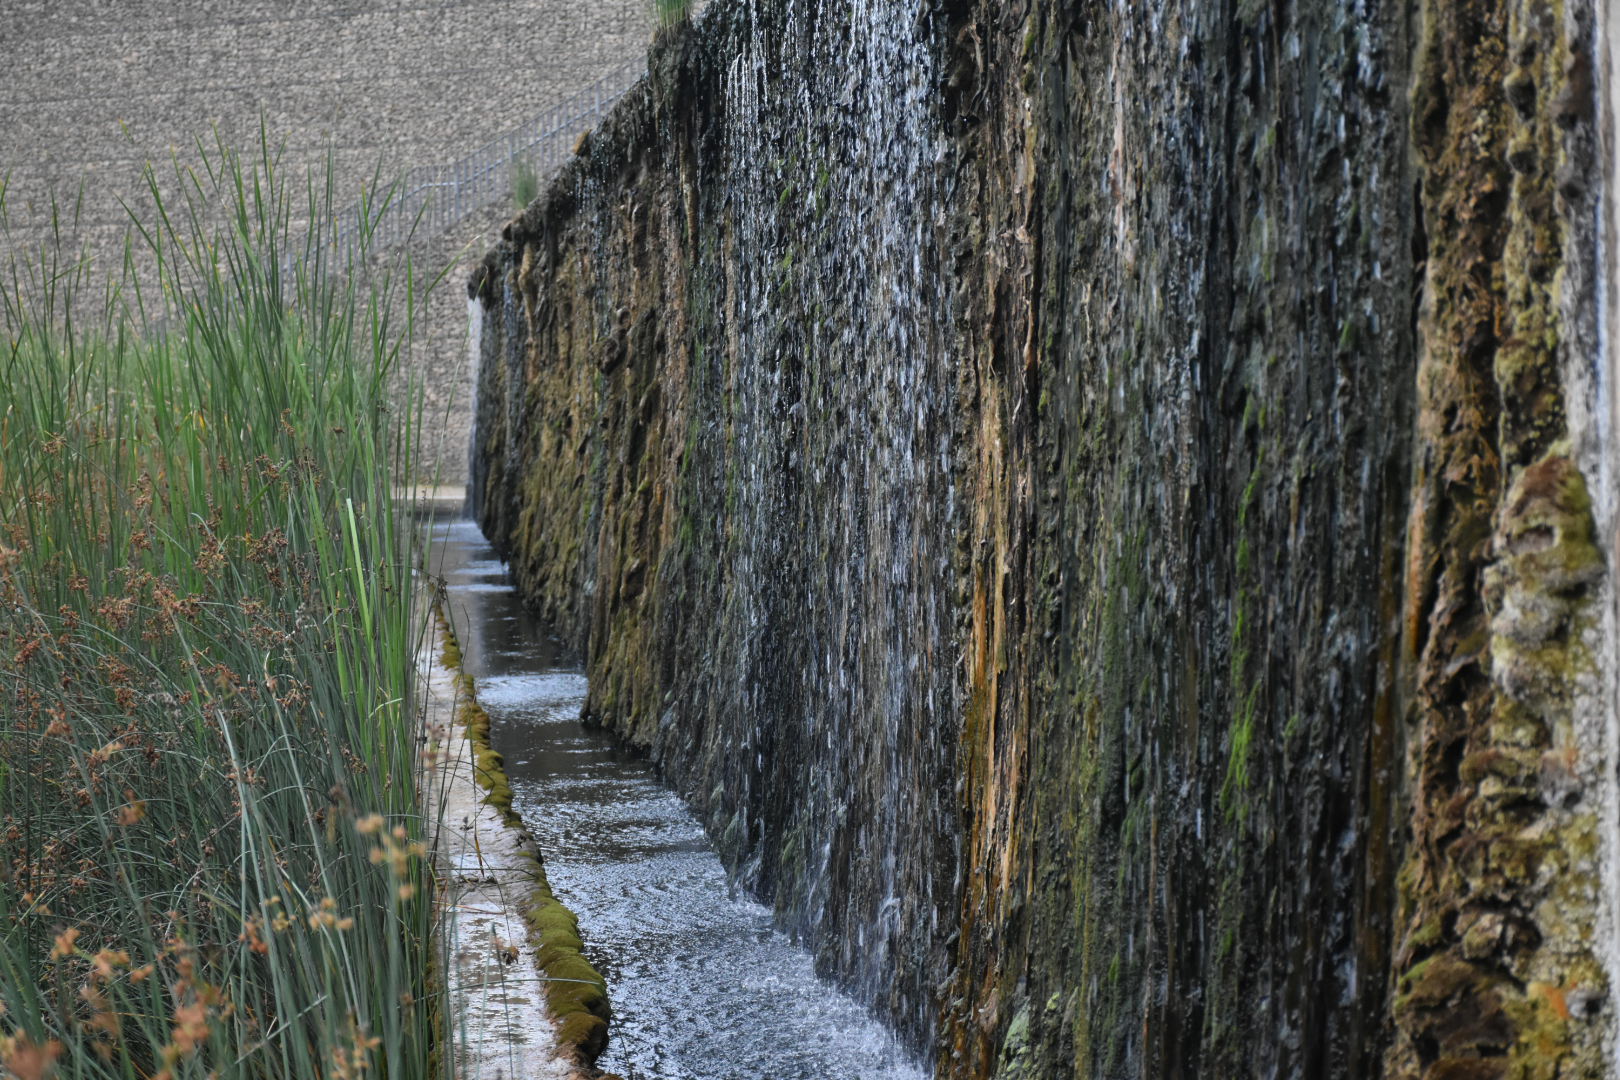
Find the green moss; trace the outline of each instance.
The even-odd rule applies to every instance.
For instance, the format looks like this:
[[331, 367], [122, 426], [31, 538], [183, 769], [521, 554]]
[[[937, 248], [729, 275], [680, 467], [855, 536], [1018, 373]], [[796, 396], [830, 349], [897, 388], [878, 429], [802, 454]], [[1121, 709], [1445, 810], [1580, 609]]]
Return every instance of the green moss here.
[[582, 1059], [593, 1061], [607, 1045], [608, 1035], [608, 1021], [589, 1012], [577, 1011], [559, 1019], [556, 1031], [557, 1040], [562, 1046], [575, 1048]]
[[1440, 943], [1444, 935], [1444, 923], [1439, 915], [1433, 915], [1425, 922], [1408, 938], [1408, 942], [1411, 947], [1418, 950], [1426, 950]]
[[[1390, 1076], [1433, 1075], [1455, 1064], [1420, 1060], [1443, 1033], [1462, 1060], [1484, 1046], [1495, 1056], [1495, 1075], [1524, 1079], [1607, 1074], [1601, 1063], [1604, 1024], [1570, 1023], [1572, 991], [1608, 996], [1592, 956], [1595, 885], [1591, 813], [1542, 796], [1547, 777], [1592, 766], [1578, 761], [1570, 732], [1591, 664], [1582, 638], [1594, 619], [1588, 596], [1602, 572], [1584, 482], [1566, 454], [1566, 387], [1561, 369], [1562, 269], [1574, 206], [1559, 205], [1558, 171], [1575, 167], [1557, 104], [1587, 45], [1570, 38], [1560, 3], [1543, 9], [1483, 2], [1437, 3], [1425, 3], [1412, 102], [1424, 217], [1433, 224], [1470, 220], [1468, 229], [1429, 228], [1420, 409], [1420, 498], [1444, 510], [1425, 521], [1413, 564], [1429, 567], [1429, 611], [1481, 613], [1430, 624], [1418, 668], [1414, 764], [1419, 798], [1409, 859], [1399, 883], [1409, 929], [1397, 952], [1416, 959], [1398, 979]], [[1504, 909], [1524, 914], [1511, 935], [1491, 921]], [[1452, 41], [1473, 41], [1494, 19], [1496, 27], [1466, 53], [1452, 50]], [[1472, 670], [1489, 673], [1471, 685], [1453, 674]], [[1501, 971], [1512, 972], [1511, 986], [1495, 985]]]
[[458, 642], [450, 625], [441, 612], [437, 616], [441, 640], [440, 660], [442, 667], [448, 670], [459, 670], [462, 662], [462, 656]]
[[1033, 1069], [1037, 1068], [1030, 1044], [1031, 1017], [1028, 1004], [1024, 1004], [1015, 1015], [1004, 1034], [995, 1075], [998, 1080], [1034, 1080]]
[[1353, 317], [1347, 317], [1341, 321], [1338, 343], [1338, 348], [1344, 352], [1354, 352], [1359, 342], [1359, 329], [1357, 320]]
[[1230, 687], [1233, 698], [1232, 722], [1229, 729], [1227, 766], [1218, 799], [1229, 820], [1240, 817], [1241, 797], [1250, 785], [1250, 763], [1261, 691], [1260, 675], [1250, 671], [1250, 608], [1255, 593], [1248, 580], [1252, 571], [1251, 515], [1257, 502], [1265, 455], [1261, 450], [1240, 498], [1237, 525], [1238, 540], [1234, 558], [1234, 584], [1236, 596], [1231, 631]]
[[1255, 726], [1255, 707], [1260, 689], [1256, 684], [1244, 697], [1230, 731], [1230, 742], [1227, 769], [1220, 796], [1229, 818], [1237, 818], [1240, 808], [1239, 796], [1246, 791], [1250, 784], [1249, 761]]
[[1446, 952], [1420, 961], [1411, 967], [1401, 978], [1397, 987], [1396, 1008], [1416, 1006], [1435, 1008], [1453, 1003], [1464, 994], [1472, 994], [1491, 985], [1493, 980], [1473, 965]]

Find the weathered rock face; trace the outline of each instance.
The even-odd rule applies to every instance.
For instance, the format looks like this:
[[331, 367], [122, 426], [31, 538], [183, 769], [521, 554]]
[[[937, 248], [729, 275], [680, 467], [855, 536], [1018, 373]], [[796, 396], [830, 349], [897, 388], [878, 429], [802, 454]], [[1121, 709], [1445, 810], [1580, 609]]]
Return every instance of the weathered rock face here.
[[475, 280], [481, 359], [476, 503], [529, 598], [587, 650], [592, 716], [651, 752], [709, 825], [727, 859], [836, 972], [936, 1054], [942, 1077], [1594, 1075], [1613, 1021], [1603, 950], [1604, 800], [1612, 798], [1600, 600], [1611, 596], [1588, 486], [1605, 450], [1594, 413], [1591, 11], [1508, 0], [1404, 6], [1300, 1], [1286, 7], [813, 0], [728, 6], [656, 49], [650, 78], [591, 139], [570, 171], [516, 222]]
[[654, 79], [597, 134], [578, 169], [513, 227], [508, 263], [492, 263], [481, 343], [485, 525], [510, 554], [522, 589], [589, 649], [590, 714], [650, 750], [712, 829], [724, 857], [815, 945], [824, 967], [863, 984], [919, 1039], [927, 1036], [959, 897], [957, 739], [960, 717], [955, 591], [957, 407], [947, 299], [937, 259], [946, 222], [933, 56], [913, 22], [880, 7], [795, 20], [716, 13], [703, 34], [675, 40], [656, 57]]

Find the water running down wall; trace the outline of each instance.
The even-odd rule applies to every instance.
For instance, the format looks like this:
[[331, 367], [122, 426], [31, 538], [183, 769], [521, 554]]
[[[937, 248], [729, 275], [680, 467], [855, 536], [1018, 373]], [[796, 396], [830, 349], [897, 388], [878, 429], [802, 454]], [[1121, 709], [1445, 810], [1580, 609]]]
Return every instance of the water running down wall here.
[[1598, 1076], [1612, 1041], [1608, 956], [1614, 751], [1602, 686], [1616, 666], [1599, 633], [1613, 596], [1589, 494], [1610, 454], [1596, 410], [1593, 11], [1493, 0], [1402, 8], [1374, 3], [1086, 5], [875, 0], [850, 4], [729, 4], [654, 49], [649, 80], [631, 94], [474, 277], [482, 325], [474, 503], [530, 602], [586, 648], [592, 717], [648, 751], [692, 803], [738, 876], [951, 1076]]

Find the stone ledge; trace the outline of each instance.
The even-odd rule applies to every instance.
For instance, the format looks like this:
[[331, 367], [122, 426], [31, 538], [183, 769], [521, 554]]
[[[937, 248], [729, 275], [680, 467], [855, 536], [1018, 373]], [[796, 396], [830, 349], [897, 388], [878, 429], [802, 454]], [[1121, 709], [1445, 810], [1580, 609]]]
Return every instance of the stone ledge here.
[[441, 898], [450, 928], [447, 937], [456, 1024], [463, 1033], [457, 1073], [466, 1076], [502, 1075], [577, 1080], [598, 1075], [593, 1064], [607, 1044], [610, 1010], [603, 978], [583, 955], [576, 916], [552, 894], [537, 847], [515, 811], [502, 760], [490, 745], [488, 716], [477, 702], [472, 678], [460, 671], [461, 653], [441, 609], [435, 612], [441, 649], [423, 648], [419, 657], [431, 727], [443, 751], [437, 791], [442, 832], [435, 847], [443, 889]]

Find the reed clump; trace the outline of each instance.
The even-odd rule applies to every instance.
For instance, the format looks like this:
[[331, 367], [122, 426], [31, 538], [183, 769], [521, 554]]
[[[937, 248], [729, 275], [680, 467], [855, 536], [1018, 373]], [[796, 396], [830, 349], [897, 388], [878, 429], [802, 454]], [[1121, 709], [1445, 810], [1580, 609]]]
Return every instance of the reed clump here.
[[216, 145], [165, 194], [151, 183], [155, 210], [135, 223], [120, 271], [104, 282], [49, 247], [26, 255], [7, 239], [0, 360], [0, 1075], [113, 1078], [427, 1076], [443, 1050], [442, 1016], [428, 974], [433, 953], [431, 889], [418, 796], [427, 769], [409, 712], [416, 626], [403, 517], [396, 517], [390, 482], [415, 449], [412, 412], [392, 404], [387, 386], [418, 302], [409, 271], [380, 272], [330, 264], [330, 184], [285, 184], [274, 152], [264, 144], [248, 159]]

